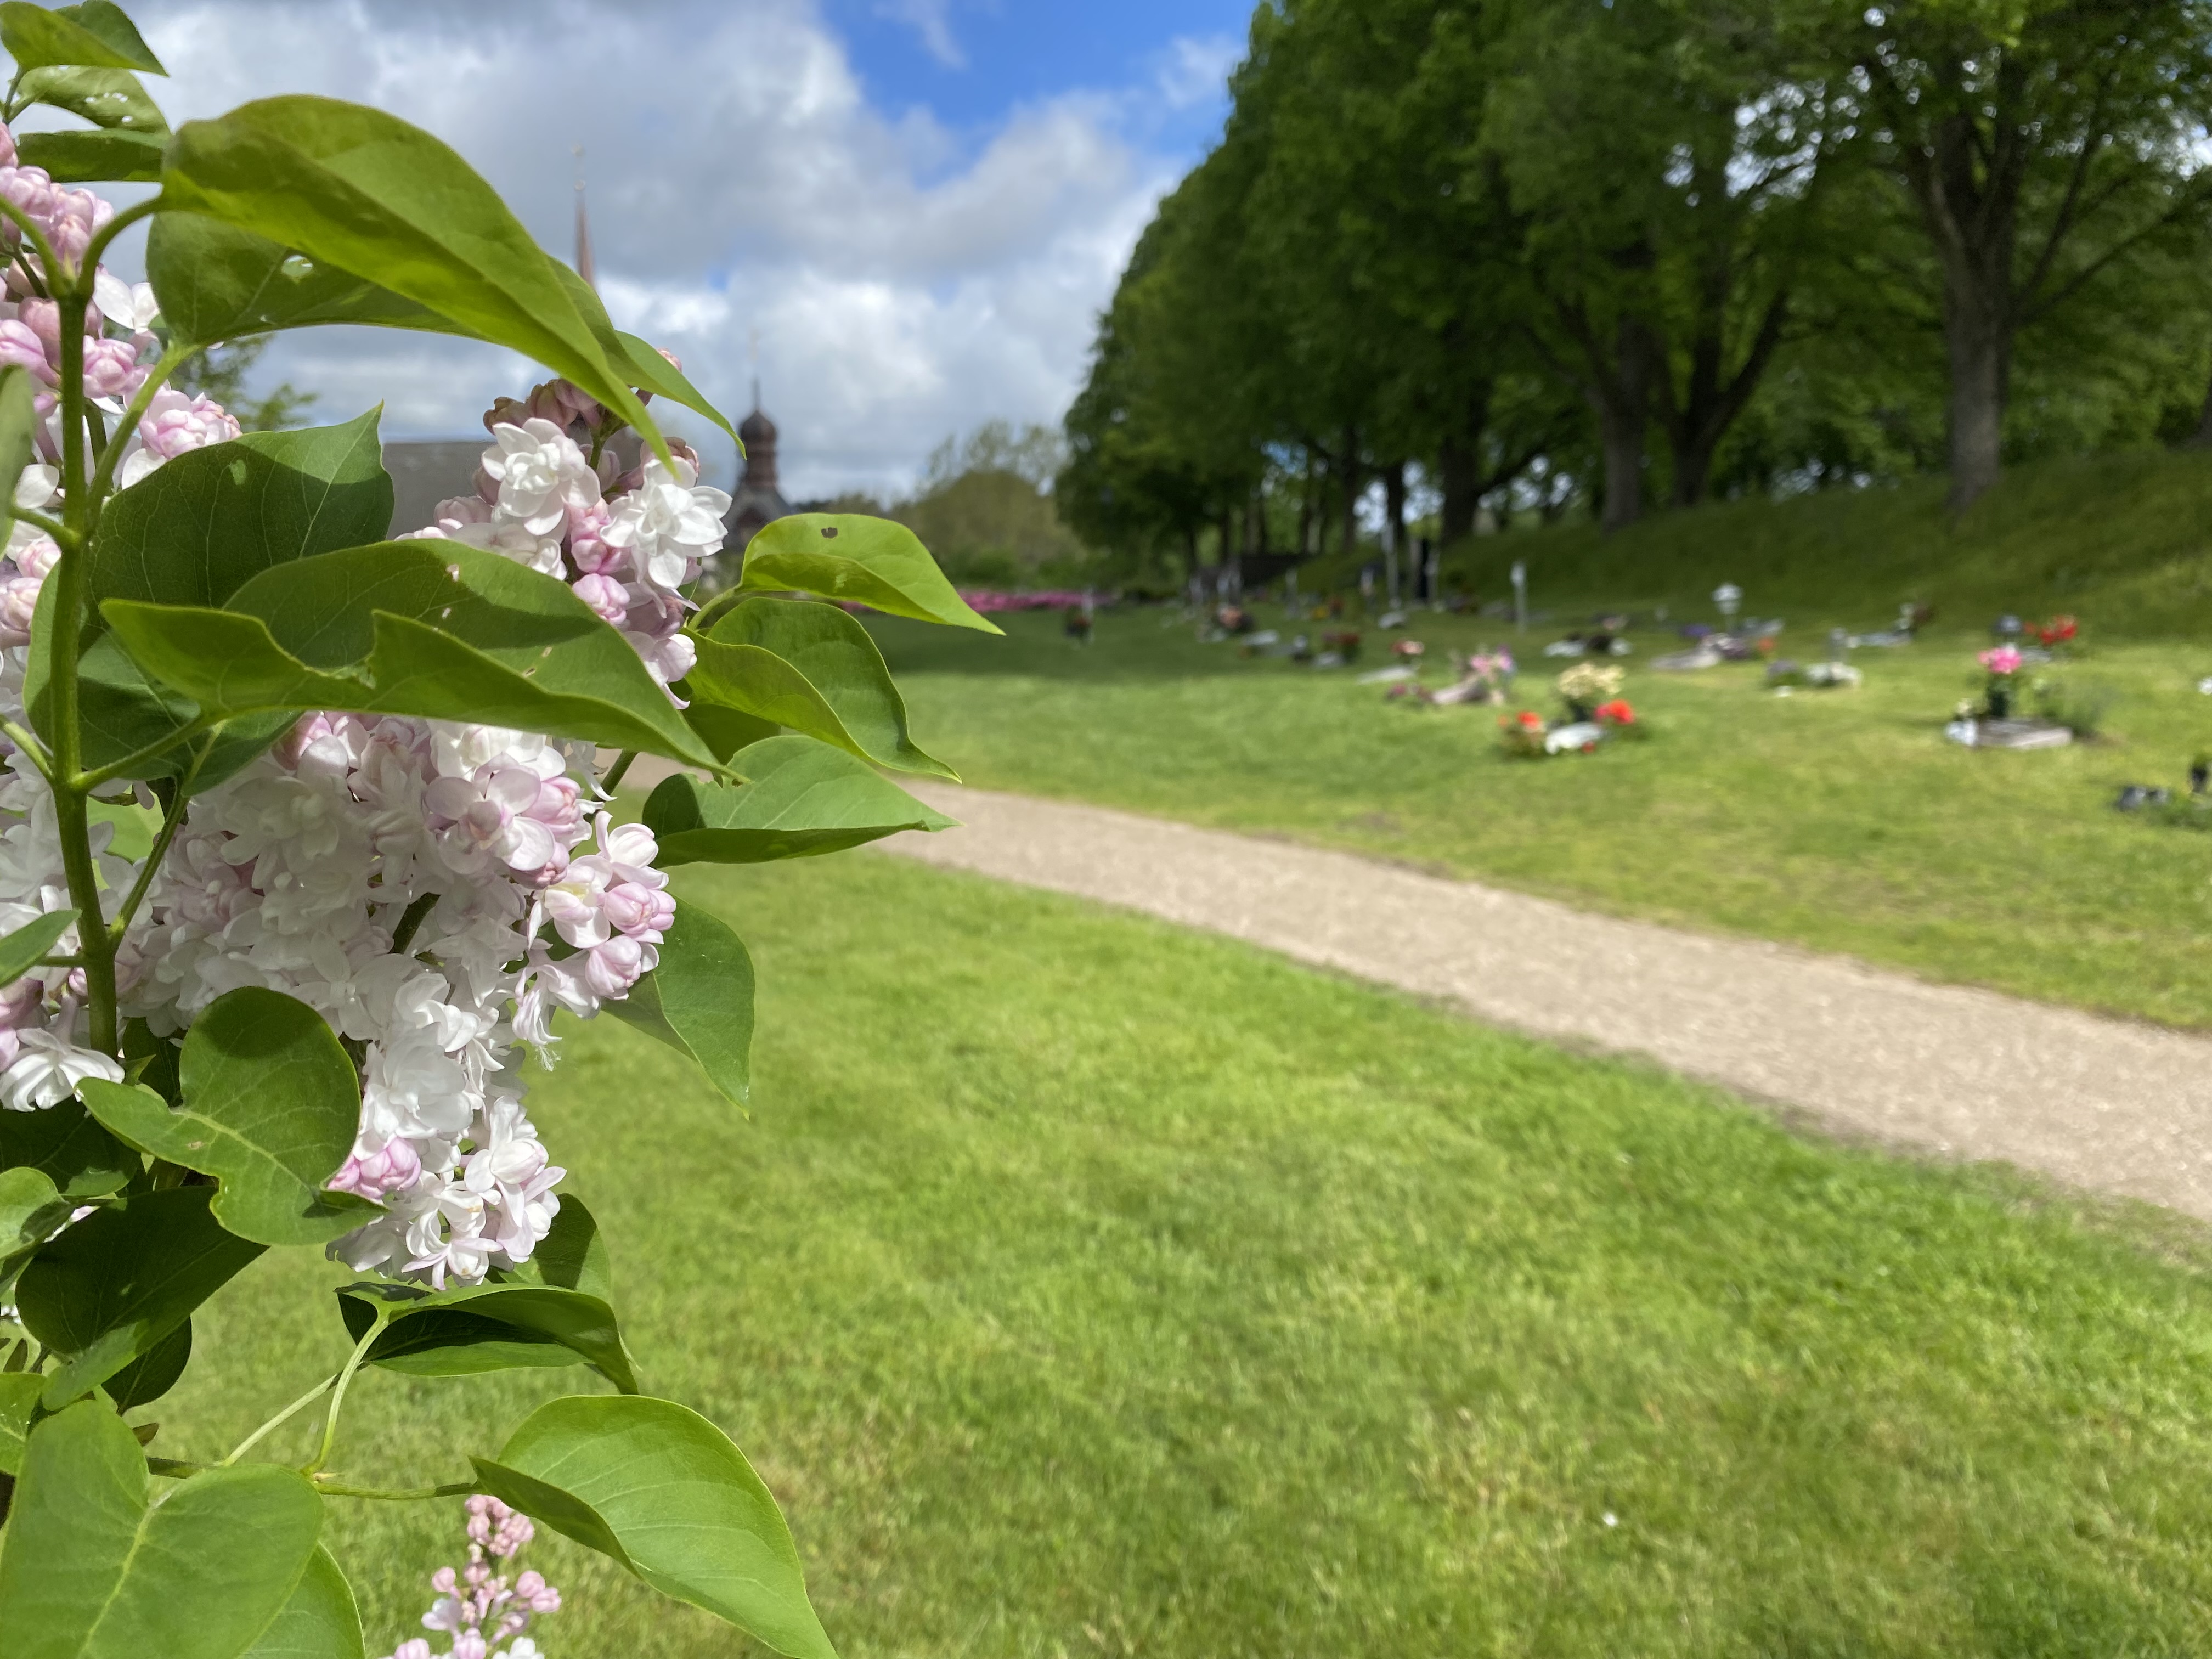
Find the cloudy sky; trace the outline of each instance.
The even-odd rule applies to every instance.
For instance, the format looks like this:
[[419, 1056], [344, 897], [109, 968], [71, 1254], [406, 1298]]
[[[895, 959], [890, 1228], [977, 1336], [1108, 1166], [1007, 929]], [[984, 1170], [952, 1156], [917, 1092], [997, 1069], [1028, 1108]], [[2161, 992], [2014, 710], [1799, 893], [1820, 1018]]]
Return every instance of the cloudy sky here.
[[[172, 74], [151, 87], [174, 123], [278, 91], [310, 91], [377, 104], [434, 131], [488, 176], [547, 247], [569, 252], [580, 143], [600, 287], [617, 322], [675, 349], [696, 382], [734, 417], [745, 409], [755, 337], [765, 404], [781, 425], [787, 493], [900, 488], [943, 437], [992, 416], [1056, 421], [1080, 379], [1095, 319], [1155, 200], [1218, 132], [1250, 0], [141, 0], [129, 7]], [[273, 374], [321, 394], [315, 417], [335, 420], [381, 398], [392, 436], [471, 434], [492, 396], [526, 387], [530, 371], [507, 353], [375, 331], [330, 330], [286, 337], [264, 360]], [[729, 483], [730, 447], [696, 434], [714, 482]]]

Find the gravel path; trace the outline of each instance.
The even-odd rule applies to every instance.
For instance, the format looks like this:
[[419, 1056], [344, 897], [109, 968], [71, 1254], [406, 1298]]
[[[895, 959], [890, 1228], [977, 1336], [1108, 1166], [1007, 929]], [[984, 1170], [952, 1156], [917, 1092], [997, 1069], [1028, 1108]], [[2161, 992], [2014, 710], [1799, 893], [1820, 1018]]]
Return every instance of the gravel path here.
[[1954, 1157], [2009, 1161], [2083, 1188], [2134, 1196], [2212, 1220], [2212, 1042], [1967, 988], [1940, 986], [1771, 944], [1710, 937], [1575, 911], [1549, 902], [1413, 872], [1346, 854], [1214, 832], [1106, 810], [901, 780], [964, 827], [933, 836], [905, 834], [879, 846], [917, 860], [1086, 897], [1237, 938], [1310, 963], [1455, 1003], [1480, 1019], [1547, 1038], [1653, 1059], [1669, 1068], [1803, 1112], [1830, 1129]]

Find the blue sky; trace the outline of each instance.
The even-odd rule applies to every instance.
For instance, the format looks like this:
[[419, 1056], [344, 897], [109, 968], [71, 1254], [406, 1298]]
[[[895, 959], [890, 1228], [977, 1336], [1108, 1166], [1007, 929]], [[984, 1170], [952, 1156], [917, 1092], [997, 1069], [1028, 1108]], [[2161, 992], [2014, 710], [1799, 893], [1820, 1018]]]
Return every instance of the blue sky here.
[[[152, 88], [173, 121], [213, 115], [254, 96], [306, 91], [374, 104], [429, 129], [478, 167], [547, 247], [571, 246], [573, 146], [584, 143], [600, 289], [617, 321], [677, 352], [694, 381], [734, 416], [745, 409], [756, 337], [768, 410], [783, 428], [783, 479], [797, 497], [860, 488], [893, 495], [912, 482], [939, 441], [992, 417], [1056, 422], [1081, 380], [1097, 315], [1157, 201], [1218, 132], [1249, 15], [1241, 0], [137, 0], [131, 9], [173, 73]], [[267, 371], [319, 393], [315, 419], [341, 419], [380, 401], [388, 435], [462, 436], [496, 396], [527, 391], [532, 367], [502, 352], [368, 331], [284, 336], [265, 361]], [[695, 431], [712, 482], [730, 483], [735, 456], [703, 422]]]
[[[924, 106], [949, 128], [972, 134], [991, 131], [1015, 106], [1083, 89], [1107, 91], [1145, 83], [1178, 62], [1182, 43], [1242, 43], [1252, 9], [1249, 0], [833, 0], [825, 14], [848, 46], [855, 69], [874, 98], [887, 107]], [[1161, 116], [1146, 138], [1162, 153], [1193, 160], [1220, 127], [1225, 100], [1212, 98]]]

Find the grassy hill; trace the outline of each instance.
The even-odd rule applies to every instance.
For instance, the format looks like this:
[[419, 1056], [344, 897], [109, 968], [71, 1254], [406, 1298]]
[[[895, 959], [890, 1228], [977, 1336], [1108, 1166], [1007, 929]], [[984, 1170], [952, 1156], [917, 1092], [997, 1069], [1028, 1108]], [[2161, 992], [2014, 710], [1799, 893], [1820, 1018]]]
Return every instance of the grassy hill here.
[[1650, 610], [1664, 604], [1678, 617], [1709, 615], [1712, 589], [1724, 580], [1743, 587], [1751, 612], [1809, 623], [1880, 624], [1907, 599], [1935, 606], [1943, 621], [1978, 629], [2000, 613], [2075, 612], [2094, 632], [2145, 639], [2202, 635], [2212, 628], [2212, 453], [2142, 450], [2045, 464], [2009, 473], [1999, 488], [1955, 521], [1944, 509], [1940, 477], [1892, 488], [1727, 503], [1660, 515], [1613, 537], [1581, 525], [1480, 538], [1445, 567], [1485, 600], [1510, 596], [1510, 564], [1528, 561], [1532, 607], [1565, 617], [1595, 609]]

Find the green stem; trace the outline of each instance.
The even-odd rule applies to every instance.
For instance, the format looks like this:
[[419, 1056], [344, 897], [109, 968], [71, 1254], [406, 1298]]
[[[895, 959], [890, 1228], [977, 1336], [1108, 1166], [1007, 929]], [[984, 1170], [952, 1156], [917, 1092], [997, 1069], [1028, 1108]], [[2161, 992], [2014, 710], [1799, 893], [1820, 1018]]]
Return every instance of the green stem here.
[[111, 935], [118, 945], [147, 894], [182, 822], [188, 804], [190, 787], [214, 745], [212, 737], [198, 750], [176, 787], [164, 813], [164, 822], [143, 862], [131, 890], [110, 925]]
[[637, 758], [639, 751], [632, 750], [623, 751], [601, 782], [603, 789], [611, 792], [617, 788], [631, 766]]
[[[97, 507], [88, 486], [82, 351], [65, 349], [61, 353], [60, 392], [66, 526], [74, 533], [76, 545], [64, 548], [50, 580], [56, 589], [52, 631], [48, 638], [54, 750], [51, 774], [57, 823], [70, 895], [77, 910], [88, 988], [88, 1046], [105, 1054], [118, 1052], [118, 1011], [114, 967], [115, 943], [106, 927], [96, 869], [90, 848], [87, 789], [78, 780], [83, 769], [79, 694], [79, 665], [88, 576], [87, 556]], [[82, 283], [58, 289], [59, 337], [66, 343], [82, 338], [88, 301]]]
[[82, 270], [88, 272], [95, 271], [106, 251], [121, 232], [160, 210], [162, 205], [158, 193], [119, 210], [90, 239], [82, 258]]
[[331, 1389], [339, 1380], [342, 1372], [325, 1379], [260, 1425], [225, 1457], [219, 1467], [228, 1467], [235, 1463], [242, 1455], [271, 1432]]
[[395, 929], [391, 952], [394, 955], [404, 955], [418, 931], [421, 924], [438, 902], [441, 895], [434, 892], [421, 894], [408, 905]]
[[114, 780], [124, 777], [173, 749], [206, 735], [215, 722], [203, 716], [108, 765], [76, 775], [70, 781], [71, 786], [89, 793]]
[[93, 523], [96, 524], [98, 507], [110, 488], [129, 437], [146, 412], [155, 395], [193, 354], [173, 343], [160, 359], [119, 420], [113, 441], [106, 445], [92, 481], [94, 513]]
[[379, 1310], [373, 1323], [359, 1341], [335, 1380], [335, 1389], [325, 1419], [321, 1443], [314, 1461], [303, 1467], [301, 1472], [313, 1477], [326, 1467], [333, 1450], [338, 1423], [346, 1394], [371, 1345], [380, 1334], [386, 1322], [385, 1311]]
[[387, 1489], [357, 1486], [330, 1480], [318, 1474], [314, 1479], [317, 1490], [325, 1496], [346, 1497], [366, 1500], [420, 1501], [459, 1496], [471, 1496], [477, 1489], [474, 1482], [459, 1482], [414, 1489]]
[[5, 515], [29, 525], [56, 540], [57, 544], [66, 548], [74, 543], [74, 535], [64, 524], [42, 513], [10, 504]]
[[[14, 223], [29, 240], [39, 257], [45, 285], [50, 292], [58, 293], [59, 274], [63, 268], [45, 234], [23, 210], [3, 197], [0, 197], [0, 216]], [[80, 313], [76, 332], [81, 336], [82, 331], [82, 318]], [[82, 350], [78, 354], [80, 373]], [[70, 338], [65, 331], [60, 337]]]
[[52, 761], [45, 746], [37, 736], [11, 720], [0, 719], [0, 730], [24, 753], [29, 757], [37, 770], [51, 782], [53, 774]]

